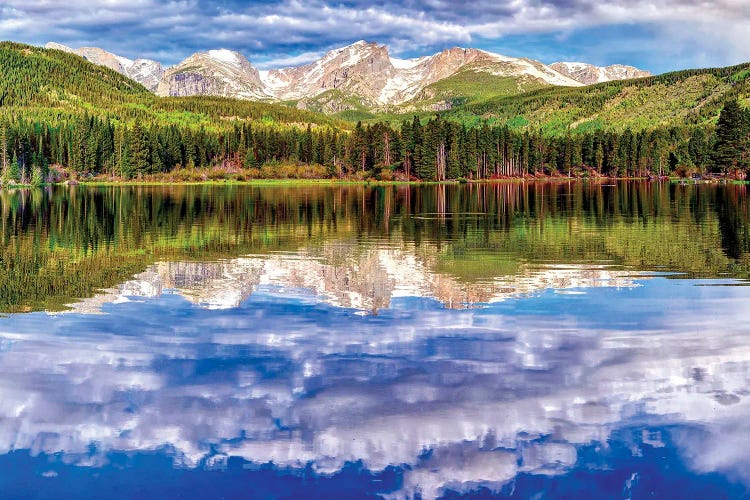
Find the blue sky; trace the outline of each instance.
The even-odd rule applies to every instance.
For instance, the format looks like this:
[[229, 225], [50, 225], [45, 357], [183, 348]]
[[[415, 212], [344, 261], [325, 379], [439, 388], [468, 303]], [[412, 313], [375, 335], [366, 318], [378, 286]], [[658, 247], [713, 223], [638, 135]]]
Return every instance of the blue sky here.
[[253, 0], [249, 1], [159, 0], [0, 0], [0, 38], [40, 45], [52, 40], [71, 46], [97, 46], [130, 58], [147, 57], [171, 66], [196, 51], [226, 47], [243, 53], [258, 67], [274, 67], [307, 63], [329, 50], [363, 39], [388, 45], [393, 55], [407, 57], [423, 55], [454, 46], [482, 48], [513, 56], [523, 56], [549, 63], [561, 60], [577, 60], [599, 64], [625, 63], [657, 72], [696, 67], [723, 66], [750, 60], [750, 0], [614, 0], [605, 2], [593, 0], [476, 0], [469, 2], [442, 0]]

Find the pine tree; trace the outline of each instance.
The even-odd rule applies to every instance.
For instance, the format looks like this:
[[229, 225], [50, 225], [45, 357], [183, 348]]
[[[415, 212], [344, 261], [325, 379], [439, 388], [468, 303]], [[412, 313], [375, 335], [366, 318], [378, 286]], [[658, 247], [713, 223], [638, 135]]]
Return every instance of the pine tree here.
[[95, 173], [98, 169], [98, 149], [99, 143], [97, 135], [93, 129], [88, 132], [85, 144], [84, 156], [83, 160], [84, 164], [83, 171], [90, 173]]
[[127, 145], [127, 135], [125, 126], [120, 126], [115, 129], [114, 138], [114, 161], [112, 174], [127, 177], [129, 172]]
[[16, 183], [20, 182], [21, 174], [20, 176], [19, 161], [16, 153], [14, 149], [11, 162], [8, 171], [8, 181], [12, 183]]
[[449, 149], [447, 158], [446, 175], [447, 178], [454, 179], [461, 177], [461, 158], [460, 151], [461, 147], [460, 142], [460, 130], [458, 126], [451, 127]]
[[149, 162], [149, 151], [144, 131], [140, 122], [136, 122], [130, 132], [129, 137], [130, 172], [128, 172], [129, 175], [140, 176], [148, 171]]
[[719, 117], [716, 128], [716, 140], [712, 157], [715, 166], [726, 173], [728, 169], [747, 168], [748, 164], [747, 146], [750, 123], [747, 112], [742, 109], [736, 100], [731, 100], [726, 103]]
[[367, 131], [360, 121], [358, 122], [353, 133], [351, 134], [348, 147], [347, 162], [350, 172], [364, 172], [368, 167], [368, 154]]
[[155, 172], [161, 172], [165, 170], [162, 147], [159, 138], [158, 132], [154, 129], [152, 129], [149, 134], [149, 145], [150, 161], [146, 171]]
[[308, 124], [306, 129], [303, 135], [301, 146], [302, 154], [300, 160], [308, 164], [308, 165], [312, 163], [313, 157], [313, 137], [310, 124]]
[[99, 142], [98, 148], [99, 150], [99, 167], [104, 170], [111, 171], [114, 161], [114, 143], [113, 130], [110, 123], [106, 122], [100, 127]]
[[41, 168], [35, 165], [32, 169], [32, 174], [30, 182], [32, 186], [41, 186], [44, 182], [44, 176]]
[[240, 131], [240, 135], [239, 142], [237, 147], [236, 160], [237, 166], [244, 167], [247, 154], [247, 148], [245, 132], [244, 126]]
[[596, 169], [599, 174], [602, 174], [604, 169], [604, 161], [605, 157], [602, 143], [598, 142], [595, 147], [594, 154], [594, 162]]

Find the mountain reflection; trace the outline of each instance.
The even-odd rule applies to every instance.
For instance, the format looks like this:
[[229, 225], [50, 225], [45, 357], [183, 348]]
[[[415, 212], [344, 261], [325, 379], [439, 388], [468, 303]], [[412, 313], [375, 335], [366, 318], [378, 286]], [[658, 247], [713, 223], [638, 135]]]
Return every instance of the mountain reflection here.
[[266, 256], [250, 256], [218, 262], [164, 262], [153, 265], [132, 279], [92, 297], [68, 305], [71, 312], [98, 313], [104, 304], [126, 301], [131, 297], [156, 297], [166, 293], [176, 293], [197, 305], [211, 309], [237, 308], [259, 288], [306, 289], [332, 306], [356, 309], [377, 314], [378, 310], [390, 307], [393, 300], [402, 297], [421, 297], [437, 299], [447, 308], [459, 309], [541, 292], [547, 289], [563, 290], [605, 286], [618, 288], [636, 286], [632, 272], [605, 266], [576, 265], [558, 266], [521, 266], [513, 276], [489, 276], [478, 282], [463, 283], [454, 277], [434, 272], [431, 268], [435, 263], [421, 260], [412, 252], [391, 248], [373, 248], [363, 251], [352, 245], [325, 246], [320, 252], [307, 252]]

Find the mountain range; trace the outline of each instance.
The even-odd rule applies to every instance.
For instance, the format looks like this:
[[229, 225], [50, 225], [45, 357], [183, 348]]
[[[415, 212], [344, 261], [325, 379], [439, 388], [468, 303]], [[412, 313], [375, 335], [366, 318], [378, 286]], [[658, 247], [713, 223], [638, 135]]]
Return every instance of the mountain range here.
[[52, 42], [45, 47], [76, 54], [94, 63], [108, 67], [140, 83], [159, 96], [182, 96], [211, 95], [269, 102], [283, 102], [300, 108], [333, 113], [351, 110], [384, 110], [407, 111], [449, 109], [457, 102], [470, 102], [479, 95], [483, 98], [513, 95], [550, 86], [578, 87], [603, 82], [650, 76], [648, 72], [629, 66], [617, 65], [599, 67], [584, 63], [562, 62], [547, 65], [531, 59], [510, 57], [474, 48], [451, 48], [433, 55], [411, 59], [393, 58], [385, 45], [360, 41], [351, 45], [327, 52], [322, 58], [305, 65], [260, 71], [240, 53], [224, 49], [196, 53], [173, 67], [166, 68], [158, 62], [146, 59], [131, 60], [95, 47], [72, 48]]

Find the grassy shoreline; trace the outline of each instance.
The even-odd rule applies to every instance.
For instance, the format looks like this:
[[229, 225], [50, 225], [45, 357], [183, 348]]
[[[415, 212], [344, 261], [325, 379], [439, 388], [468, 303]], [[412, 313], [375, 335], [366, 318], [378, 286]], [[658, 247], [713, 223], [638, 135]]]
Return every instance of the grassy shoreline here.
[[470, 184], [475, 185], [576, 182], [589, 183], [602, 183], [628, 181], [670, 182], [672, 183], [681, 182], [707, 184], [729, 183], [734, 184], [745, 184], [750, 181], [731, 179], [691, 179], [675, 177], [656, 179], [645, 177], [599, 177], [595, 178], [573, 177], [519, 177], [517, 178], [504, 178], [469, 180], [421, 181], [384, 180], [328, 179], [259, 179], [243, 180], [229, 179], [219, 180], [215, 179], [207, 180], [174, 181], [170, 180], [105, 180], [97, 179], [44, 183], [40, 185], [22, 184], [1, 185], [0, 189], [25, 189], [55, 186], [74, 187], [78, 186], [87, 187], [117, 187], [140, 186], [144, 187], [187, 186], [263, 186], [293, 187], [316, 186], [407, 186], [452, 185]]

